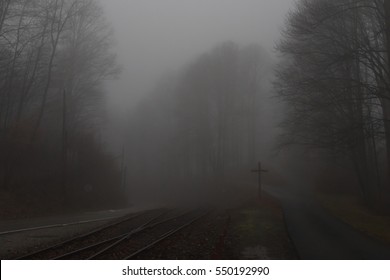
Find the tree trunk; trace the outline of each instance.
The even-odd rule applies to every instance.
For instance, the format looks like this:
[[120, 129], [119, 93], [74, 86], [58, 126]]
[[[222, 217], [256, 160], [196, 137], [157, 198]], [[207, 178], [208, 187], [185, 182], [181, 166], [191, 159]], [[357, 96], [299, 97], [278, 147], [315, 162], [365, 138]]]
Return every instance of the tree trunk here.
[[46, 19], [41, 36], [41, 39], [40, 44], [38, 48], [37, 53], [35, 58], [33, 70], [26, 87], [23, 90], [21, 94], [18, 106], [16, 120], [16, 125], [17, 127], [19, 123], [22, 115], [24, 105], [26, 97], [27, 97], [35, 81], [35, 78], [38, 70], [38, 66], [40, 61], [42, 57], [42, 53], [45, 43], [45, 39], [47, 28], [49, 22], [47, 18]]
[[[387, 98], [382, 101], [384, 119], [384, 123], [386, 143], [387, 156], [387, 160], [388, 184], [390, 186], [390, 92], [387, 92]], [[386, 40], [387, 60], [387, 67], [390, 71], [390, 0], [384, 0], [385, 23]], [[387, 189], [388, 195], [390, 195], [390, 188], [388, 185]], [[387, 83], [390, 84], [390, 76], [387, 77]]]
[[5, 19], [8, 12], [9, 7], [10, 3], [10, 0], [6, 0], [1, 4], [0, 9], [0, 35], [3, 27]]
[[386, 148], [387, 154], [386, 152], [387, 159], [387, 163], [388, 179], [390, 183], [390, 99], [383, 99], [382, 102], [383, 113], [384, 121], [385, 138], [386, 142]]
[[68, 185], [67, 187], [68, 179], [68, 173], [67, 166], [68, 168], [67, 160], [68, 148], [67, 121], [67, 101], [66, 90], [63, 90], [63, 108], [62, 137], [62, 184], [63, 200], [64, 206], [66, 206], [68, 202]]

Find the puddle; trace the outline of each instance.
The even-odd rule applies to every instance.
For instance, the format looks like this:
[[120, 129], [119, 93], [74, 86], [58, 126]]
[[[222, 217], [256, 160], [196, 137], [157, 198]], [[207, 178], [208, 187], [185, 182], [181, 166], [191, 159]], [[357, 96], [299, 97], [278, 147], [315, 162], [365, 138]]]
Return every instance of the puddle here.
[[270, 257], [268, 255], [267, 248], [261, 246], [258, 246], [254, 247], [246, 247], [242, 253], [242, 258], [246, 260], [259, 260], [270, 259]]

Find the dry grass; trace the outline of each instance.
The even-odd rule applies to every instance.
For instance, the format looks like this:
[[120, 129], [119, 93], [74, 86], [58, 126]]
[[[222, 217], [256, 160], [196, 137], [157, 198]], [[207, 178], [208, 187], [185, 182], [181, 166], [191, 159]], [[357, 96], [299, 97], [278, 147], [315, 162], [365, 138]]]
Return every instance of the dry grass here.
[[390, 216], [381, 215], [369, 210], [357, 197], [350, 195], [346, 195], [324, 194], [322, 193], [317, 195], [317, 197], [324, 207], [330, 210], [335, 215], [358, 230], [370, 236], [380, 240], [390, 245]]

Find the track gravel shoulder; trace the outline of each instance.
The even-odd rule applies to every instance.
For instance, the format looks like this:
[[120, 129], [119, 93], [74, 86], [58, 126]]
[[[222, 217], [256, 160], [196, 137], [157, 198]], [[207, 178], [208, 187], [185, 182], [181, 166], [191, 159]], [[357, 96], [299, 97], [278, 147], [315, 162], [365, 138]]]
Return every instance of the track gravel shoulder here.
[[186, 260], [233, 259], [296, 259], [297, 257], [293, 246], [286, 232], [283, 214], [277, 202], [269, 197], [264, 197], [261, 202], [252, 201], [243, 204], [232, 209], [226, 209], [214, 211], [208, 215], [182, 231], [166, 239], [150, 250], [137, 256], [138, 259]]

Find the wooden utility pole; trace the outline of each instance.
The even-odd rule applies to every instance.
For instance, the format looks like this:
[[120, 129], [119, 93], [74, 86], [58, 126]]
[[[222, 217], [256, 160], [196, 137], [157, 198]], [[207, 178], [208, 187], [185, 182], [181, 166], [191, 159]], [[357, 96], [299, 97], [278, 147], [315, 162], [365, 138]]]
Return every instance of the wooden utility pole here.
[[258, 174], [258, 196], [260, 200], [261, 198], [262, 189], [261, 182], [261, 174], [267, 172], [268, 172], [268, 170], [264, 170], [261, 168], [261, 164], [262, 163], [258, 162], [258, 169], [256, 170], [251, 170], [251, 172], [259, 173]]
[[125, 147], [124, 143], [122, 147], [121, 162], [121, 188], [124, 188], [125, 184], [125, 175], [126, 171], [125, 160]]

